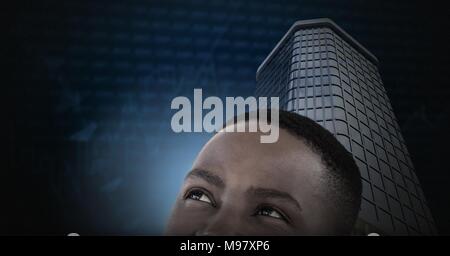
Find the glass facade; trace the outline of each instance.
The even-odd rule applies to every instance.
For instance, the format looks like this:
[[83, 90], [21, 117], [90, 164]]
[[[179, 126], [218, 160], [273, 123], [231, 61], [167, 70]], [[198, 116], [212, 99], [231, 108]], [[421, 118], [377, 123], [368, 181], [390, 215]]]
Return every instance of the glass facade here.
[[332, 21], [327, 19], [319, 19], [296, 22], [260, 66], [257, 73], [257, 96], [280, 96], [280, 107], [311, 118], [333, 133], [337, 138], [353, 156], [361, 172], [363, 189], [361, 210], [355, 233], [377, 232], [383, 234], [413, 235], [418, 234], [436, 234], [435, 226], [402, 136], [378, 70], [378, 60], [368, 51]]

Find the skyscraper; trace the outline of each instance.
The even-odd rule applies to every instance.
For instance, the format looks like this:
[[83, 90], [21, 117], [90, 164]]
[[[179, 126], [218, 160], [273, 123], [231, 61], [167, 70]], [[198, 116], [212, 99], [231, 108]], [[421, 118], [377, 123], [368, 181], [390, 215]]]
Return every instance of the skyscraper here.
[[314, 120], [334, 134], [337, 138], [353, 156], [361, 172], [363, 191], [361, 209], [355, 232], [360, 235], [375, 232], [388, 235], [393, 234], [407, 235], [424, 234], [436, 234], [435, 225], [424, 196], [389, 100], [379, 74], [377, 58], [331, 20], [327, 19], [296, 21], [259, 67], [257, 73], [257, 96], [278, 96], [280, 100], [280, 108], [298, 113]]

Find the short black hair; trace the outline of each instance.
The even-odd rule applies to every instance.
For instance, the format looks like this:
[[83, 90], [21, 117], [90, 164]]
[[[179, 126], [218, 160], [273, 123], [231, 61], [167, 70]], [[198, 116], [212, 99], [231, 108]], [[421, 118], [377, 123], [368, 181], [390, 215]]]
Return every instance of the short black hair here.
[[[339, 234], [350, 234], [353, 229], [360, 209], [361, 201], [362, 186], [360, 172], [351, 154], [337, 139], [333, 134], [316, 122], [307, 117], [298, 114], [294, 112], [279, 110], [279, 127], [300, 139], [322, 158], [323, 163], [329, 172], [327, 188], [330, 198], [332, 204], [335, 208], [336, 217], [340, 220], [336, 225], [332, 233]], [[271, 112], [269, 108], [267, 111], [267, 120], [271, 123]], [[249, 112], [246, 112], [244, 121], [248, 121], [250, 117]], [[244, 118], [239, 119], [237, 115], [232, 121], [233, 124]], [[259, 109], [255, 115], [259, 121]]]

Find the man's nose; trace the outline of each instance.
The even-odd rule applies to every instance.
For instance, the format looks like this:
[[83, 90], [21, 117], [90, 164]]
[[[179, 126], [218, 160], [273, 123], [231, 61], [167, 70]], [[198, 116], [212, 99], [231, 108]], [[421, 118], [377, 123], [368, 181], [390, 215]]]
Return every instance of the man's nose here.
[[195, 235], [200, 236], [235, 236], [241, 234], [242, 224], [242, 217], [240, 218], [236, 212], [231, 210], [219, 210], [216, 215], [213, 216], [210, 220], [206, 222], [206, 224], [203, 229], [197, 231]]

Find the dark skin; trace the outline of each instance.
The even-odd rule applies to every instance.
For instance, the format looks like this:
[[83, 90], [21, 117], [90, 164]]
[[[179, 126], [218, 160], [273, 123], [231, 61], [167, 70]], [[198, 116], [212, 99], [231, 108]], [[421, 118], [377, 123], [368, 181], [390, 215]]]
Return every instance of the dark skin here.
[[[260, 143], [261, 133], [219, 132], [203, 147], [186, 178], [175, 204], [166, 231], [166, 235], [322, 235], [333, 234], [336, 218], [327, 196], [326, 170], [319, 155], [314, 152], [301, 140], [281, 128], [277, 143], [265, 144]], [[244, 122], [236, 125], [245, 125]]]

